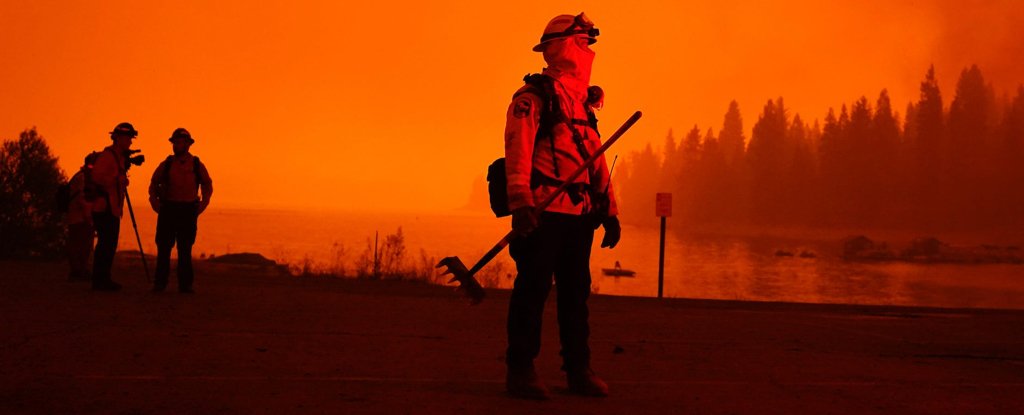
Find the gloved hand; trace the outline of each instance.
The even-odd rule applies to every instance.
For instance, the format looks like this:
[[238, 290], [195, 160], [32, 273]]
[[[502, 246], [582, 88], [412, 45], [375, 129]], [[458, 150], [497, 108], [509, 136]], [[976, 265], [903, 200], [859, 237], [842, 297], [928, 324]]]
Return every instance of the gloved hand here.
[[603, 221], [602, 226], [604, 227], [605, 233], [600, 247], [614, 248], [620, 240], [621, 234], [621, 227], [619, 221], [616, 216], [609, 216]]
[[533, 207], [525, 206], [516, 209], [512, 213], [512, 227], [518, 236], [525, 236], [538, 227], [538, 219]]

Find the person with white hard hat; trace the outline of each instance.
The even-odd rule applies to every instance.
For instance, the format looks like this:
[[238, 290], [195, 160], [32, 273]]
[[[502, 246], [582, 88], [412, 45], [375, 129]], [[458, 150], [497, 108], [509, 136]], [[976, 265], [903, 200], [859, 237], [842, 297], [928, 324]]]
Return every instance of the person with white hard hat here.
[[595, 53], [590, 47], [600, 32], [585, 14], [561, 15], [549, 21], [534, 51], [542, 53], [547, 66], [541, 74], [527, 75], [525, 85], [515, 93], [507, 111], [505, 134], [505, 168], [509, 209], [512, 213], [512, 228], [518, 236], [510, 242], [510, 253], [516, 263], [517, 273], [510, 301], [507, 324], [508, 336], [506, 389], [513, 397], [549, 400], [550, 394], [533, 366], [540, 350], [543, 309], [554, 278], [557, 288], [557, 307], [563, 366], [570, 392], [587, 396], [608, 396], [608, 385], [595, 374], [590, 365], [588, 298], [591, 290], [590, 257], [595, 229], [602, 225], [605, 230], [601, 247], [612, 248], [618, 243], [621, 231], [617, 217], [617, 209], [606, 162], [602, 156], [588, 171], [569, 185], [568, 190], [541, 212], [535, 212], [534, 206], [553, 192], [601, 146], [595, 113], [603, 104], [603, 91], [589, 82]]

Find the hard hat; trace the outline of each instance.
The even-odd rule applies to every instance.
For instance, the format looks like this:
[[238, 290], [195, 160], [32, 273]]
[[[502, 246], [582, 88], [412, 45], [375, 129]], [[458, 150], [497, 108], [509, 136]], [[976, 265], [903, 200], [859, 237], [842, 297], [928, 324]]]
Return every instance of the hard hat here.
[[599, 30], [594, 27], [594, 23], [582, 12], [578, 15], [560, 15], [555, 17], [548, 23], [540, 40], [540, 43], [533, 47], [532, 51], [539, 52], [543, 51], [546, 43], [554, 39], [580, 34], [586, 34], [588, 39], [588, 44], [592, 44], [596, 42], [596, 38], [599, 34]]
[[115, 127], [113, 131], [110, 132], [111, 137], [118, 135], [126, 136], [135, 138], [138, 134], [138, 131], [134, 129], [133, 125], [127, 122], [122, 122]]
[[195, 141], [191, 136], [189, 132], [184, 128], [178, 128], [173, 131], [172, 135], [168, 140], [172, 142], [177, 139], [187, 139], [190, 143], [194, 143]]

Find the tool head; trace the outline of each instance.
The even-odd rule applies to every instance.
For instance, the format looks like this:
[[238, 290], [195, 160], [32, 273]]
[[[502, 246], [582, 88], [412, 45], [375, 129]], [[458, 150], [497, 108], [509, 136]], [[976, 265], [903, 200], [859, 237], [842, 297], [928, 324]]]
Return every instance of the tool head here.
[[452, 278], [448, 281], [449, 283], [458, 281], [460, 285], [456, 288], [460, 290], [470, 299], [470, 304], [475, 305], [480, 303], [485, 296], [485, 292], [482, 287], [459, 258], [455, 256], [444, 257], [437, 265], [436, 268], [445, 267], [447, 268], [441, 275], [452, 274]]

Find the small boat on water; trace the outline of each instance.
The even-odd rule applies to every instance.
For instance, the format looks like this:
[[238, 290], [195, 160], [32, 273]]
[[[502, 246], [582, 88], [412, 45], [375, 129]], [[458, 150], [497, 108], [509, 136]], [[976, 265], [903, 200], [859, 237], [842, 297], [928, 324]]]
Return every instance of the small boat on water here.
[[635, 271], [630, 270], [622, 268], [617, 260], [614, 268], [602, 268], [602, 273], [607, 276], [618, 277], [635, 277]]

